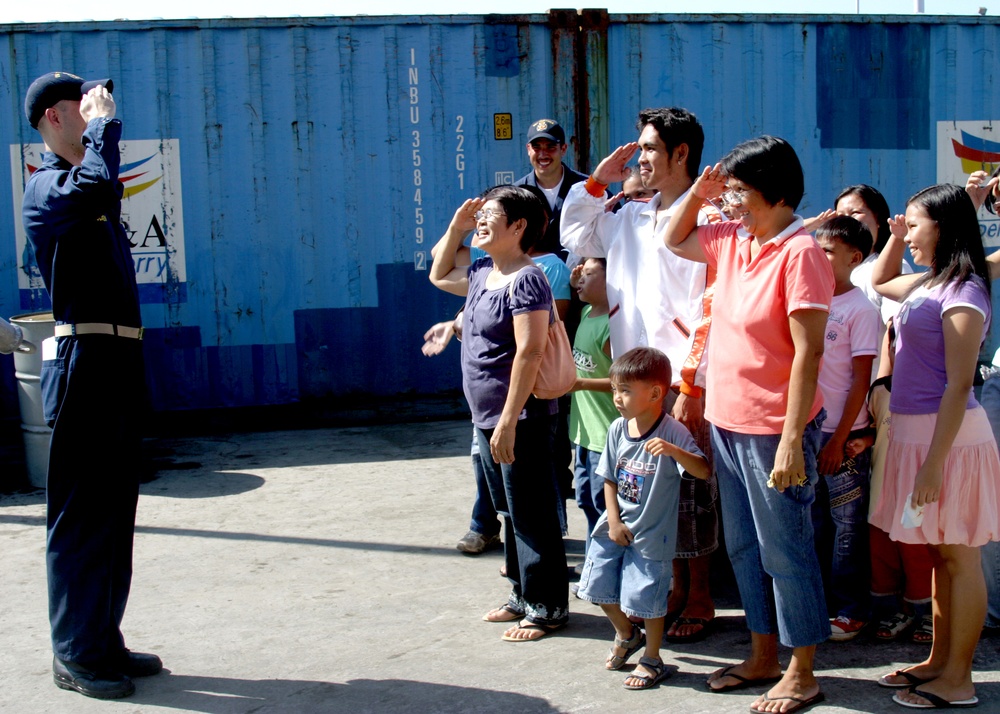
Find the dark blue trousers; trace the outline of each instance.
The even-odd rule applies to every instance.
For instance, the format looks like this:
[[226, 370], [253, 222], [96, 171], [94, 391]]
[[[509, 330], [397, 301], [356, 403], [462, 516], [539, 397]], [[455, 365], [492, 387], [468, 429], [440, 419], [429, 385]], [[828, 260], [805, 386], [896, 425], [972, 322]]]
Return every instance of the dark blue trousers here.
[[47, 418], [53, 428], [47, 484], [47, 566], [50, 620], [54, 655], [61, 659], [96, 668], [120, 654], [125, 644], [120, 630], [131, 583], [134, 528], [139, 481], [139, 428], [145, 405], [144, 369], [140, 341], [111, 336], [92, 335], [59, 339], [57, 359], [42, 363], [42, 388]]

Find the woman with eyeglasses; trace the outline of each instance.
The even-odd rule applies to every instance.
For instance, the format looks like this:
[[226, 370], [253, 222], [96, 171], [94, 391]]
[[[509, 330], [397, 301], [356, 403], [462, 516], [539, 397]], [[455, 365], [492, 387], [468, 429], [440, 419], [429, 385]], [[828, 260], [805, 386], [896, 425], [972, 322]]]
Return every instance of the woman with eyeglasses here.
[[[462, 350], [463, 387], [470, 406], [487, 482], [497, 511], [504, 516], [505, 569], [512, 586], [507, 602], [484, 615], [485, 621], [513, 623], [502, 636], [505, 641], [524, 642], [538, 639], [564, 626], [568, 618], [568, 572], [558, 513], [557, 493], [553, 479], [553, 424], [557, 409], [556, 400], [539, 400], [531, 395], [547, 338], [553, 307], [552, 292], [544, 275], [527, 253], [542, 238], [547, 224], [544, 204], [536, 195], [522, 187], [500, 186], [462, 204], [435, 250], [429, 278], [436, 287], [465, 298]], [[488, 254], [467, 267], [455, 265], [464, 237], [474, 228], [473, 244]]]
[[[827, 319], [834, 292], [834, 277], [828, 259], [795, 212], [804, 190], [803, 171], [793, 148], [782, 139], [764, 136], [739, 144], [714, 167], [706, 167], [669, 223], [665, 242], [677, 255], [715, 267], [717, 275], [709, 353], [706, 418], [711, 424], [728, 553], [737, 579], [751, 637], [751, 656], [710, 676], [708, 686], [715, 693], [768, 684], [774, 685], [750, 705], [753, 712], [798, 711], [824, 700], [812, 668], [816, 645], [831, 634], [810, 512], [818, 479], [817, 464], [823, 408], [817, 381]], [[697, 227], [697, 211], [702, 202], [724, 197], [736, 220]], [[791, 662], [783, 674], [778, 658], [778, 641], [792, 648]]]

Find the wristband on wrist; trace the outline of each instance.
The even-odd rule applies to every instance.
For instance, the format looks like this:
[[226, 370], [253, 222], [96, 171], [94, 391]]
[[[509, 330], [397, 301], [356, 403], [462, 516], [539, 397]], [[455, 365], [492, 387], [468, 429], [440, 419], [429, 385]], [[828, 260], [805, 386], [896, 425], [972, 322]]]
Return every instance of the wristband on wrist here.
[[591, 195], [598, 198], [603, 197], [608, 186], [608, 184], [604, 184], [598, 181], [591, 175], [585, 182], [585, 190]]
[[691, 385], [685, 382], [681, 382], [679, 388], [681, 393], [696, 399], [700, 399], [704, 393], [704, 389], [695, 385]]

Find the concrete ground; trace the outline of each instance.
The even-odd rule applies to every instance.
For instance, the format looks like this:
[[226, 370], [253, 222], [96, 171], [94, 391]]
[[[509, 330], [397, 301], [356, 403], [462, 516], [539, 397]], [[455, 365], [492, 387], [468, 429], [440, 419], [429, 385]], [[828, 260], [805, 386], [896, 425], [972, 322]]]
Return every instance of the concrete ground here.
[[[3, 567], [0, 579], [0, 673], [0, 710], [8, 713], [185, 711], [218, 714], [261, 712], [686, 712], [745, 712], [762, 687], [726, 695], [708, 693], [703, 682], [710, 671], [740, 660], [750, 645], [735, 590], [723, 566], [718, 573], [719, 631], [702, 643], [664, 649], [664, 657], [679, 670], [655, 691], [629, 692], [620, 687], [624, 674], [602, 669], [613, 631], [595, 606], [572, 598], [570, 625], [561, 633], [534, 643], [512, 644], [499, 640], [504, 626], [481, 622], [482, 613], [506, 600], [507, 588], [498, 574], [499, 553], [465, 557], [453, 545], [467, 530], [473, 487], [468, 458], [470, 427], [465, 421], [390, 426], [239, 434], [215, 437], [156, 439], [149, 444], [159, 471], [143, 488], [139, 506], [132, 596], [123, 627], [132, 649], [160, 653], [168, 671], [138, 682], [135, 696], [115, 702], [100, 702], [58, 689], [52, 684], [44, 576], [44, 493], [28, 491], [0, 496], [0, 537]], [[866, 639], [819, 647], [817, 673], [828, 701], [815, 712], [901, 712], [888, 691], [875, 686], [877, 676], [927, 656], [925, 645], [878, 644]], [[974, 665], [981, 712], [1000, 712], [1000, 636], [981, 640]], [[570, 565], [582, 559], [583, 517], [574, 506], [570, 508]]]

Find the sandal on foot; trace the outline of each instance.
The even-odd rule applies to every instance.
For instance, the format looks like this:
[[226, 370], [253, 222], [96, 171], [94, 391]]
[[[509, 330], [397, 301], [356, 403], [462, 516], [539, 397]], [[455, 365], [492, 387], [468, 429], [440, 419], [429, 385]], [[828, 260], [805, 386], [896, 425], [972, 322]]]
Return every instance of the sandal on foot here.
[[[628, 639], [621, 639], [616, 635], [614, 641], [614, 645], [609, 652], [609, 656], [605, 664], [606, 670], [618, 670], [627, 663], [628, 659], [640, 649], [645, 646], [645, 636], [642, 630], [637, 626], [633, 624], [631, 635]], [[614, 651], [615, 647], [627, 650], [623, 656], [616, 655]]]
[[[878, 685], [885, 688], [897, 689], [901, 689], [919, 686], [932, 680], [926, 679], [913, 674], [910, 672], [902, 670], [897, 670], [896, 672], [882, 677], [877, 681]], [[892, 683], [887, 680], [891, 677], [901, 677], [905, 679], [906, 683]]]
[[919, 709], [971, 708], [976, 706], [979, 702], [978, 697], [973, 697], [963, 700], [949, 701], [931, 693], [922, 691], [913, 686], [910, 690], [910, 692], [927, 700], [930, 704], [921, 704], [909, 702], [900, 698], [898, 694], [893, 695], [893, 701], [898, 704], [905, 707]]
[[496, 623], [505, 623], [519, 620], [524, 617], [524, 612], [520, 612], [511, 607], [509, 603], [506, 603], [492, 610], [485, 614], [482, 618], [484, 621]]
[[902, 612], [898, 612], [890, 618], [880, 621], [874, 636], [877, 640], [885, 642], [896, 640], [907, 630], [912, 626], [915, 620], [915, 616]]
[[[671, 672], [666, 667], [660, 658], [655, 659], [644, 656], [639, 659], [639, 665], [644, 667], [654, 675], [635, 673], [630, 674], [623, 683], [623, 688], [630, 690], [642, 690], [652, 688], [670, 676]], [[640, 680], [640, 684], [631, 684], [626, 683], [628, 679], [636, 679]]]
[[[521, 622], [516, 626], [507, 630], [503, 635], [501, 640], [511, 642], [525, 642], [536, 641], [564, 627], [566, 623], [555, 625], [542, 625], [525, 620]], [[526, 631], [530, 633], [528, 637], [513, 637], [511, 634], [519, 630]]]
[[689, 617], [681, 616], [675, 621], [674, 626], [679, 627], [687, 625], [699, 625], [702, 627], [689, 635], [665, 635], [665, 640], [670, 643], [694, 643], [704, 640], [710, 633], [714, 622], [714, 618]]
[[[782, 675], [755, 679], [743, 677], [732, 672], [738, 665], [732, 665], [719, 671], [718, 676], [705, 682], [711, 692], [716, 693], [721, 693], [744, 689], [750, 687], [767, 685], [776, 683], [782, 679]], [[737, 680], [737, 683], [716, 688], [711, 687], [711, 682], [725, 677], [727, 677]]]
[[921, 619], [919, 624], [913, 632], [911, 636], [911, 642], [919, 644], [933, 644], [934, 635], [933, 632], [933, 618], [929, 615], [924, 615]]
[[[792, 714], [803, 710], [816, 704], [823, 702], [825, 699], [824, 693], [820, 692], [813, 697], [806, 699], [792, 696], [784, 697], [770, 697], [765, 693], [763, 696], [763, 702], [771, 702], [785, 700], [795, 702], [795, 704], [784, 711], [783, 714]], [[751, 706], [750, 711], [755, 713], [762, 711]]]

